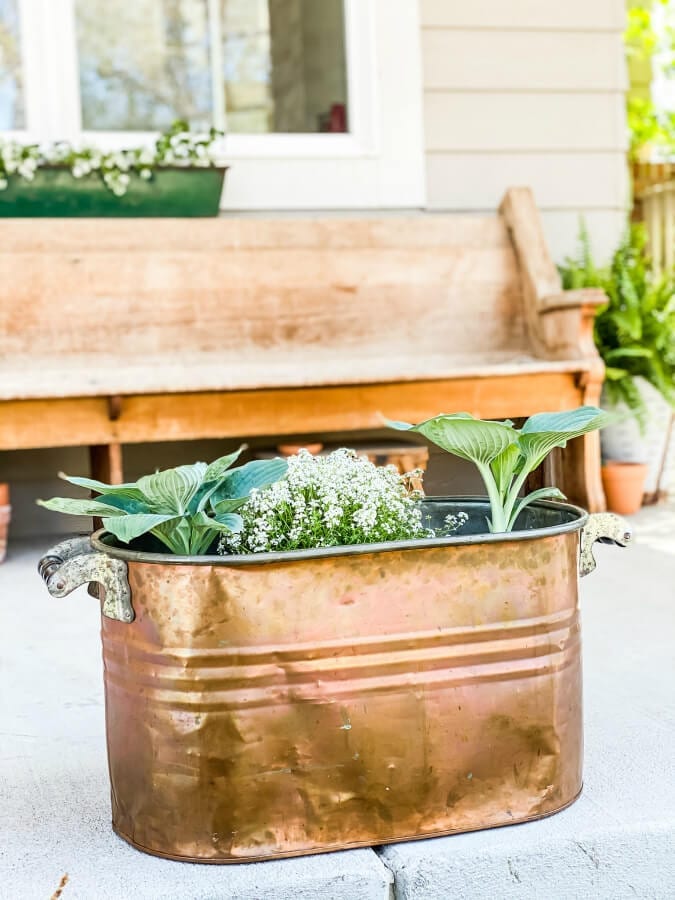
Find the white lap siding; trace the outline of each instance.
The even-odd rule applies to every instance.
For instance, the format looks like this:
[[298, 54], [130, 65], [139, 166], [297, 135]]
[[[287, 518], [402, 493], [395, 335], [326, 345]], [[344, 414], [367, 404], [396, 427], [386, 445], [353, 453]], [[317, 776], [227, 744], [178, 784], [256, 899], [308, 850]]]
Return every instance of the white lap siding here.
[[608, 255], [621, 232], [628, 202], [624, 100], [626, 81], [623, 43], [624, 7], [622, 0], [514, 0], [472, 0], [471, 4], [451, 0], [421, 0], [427, 192], [428, 207], [433, 210], [493, 210], [508, 185], [529, 184], [534, 188], [554, 258], [558, 261], [574, 248], [580, 215], [586, 218], [598, 255]]

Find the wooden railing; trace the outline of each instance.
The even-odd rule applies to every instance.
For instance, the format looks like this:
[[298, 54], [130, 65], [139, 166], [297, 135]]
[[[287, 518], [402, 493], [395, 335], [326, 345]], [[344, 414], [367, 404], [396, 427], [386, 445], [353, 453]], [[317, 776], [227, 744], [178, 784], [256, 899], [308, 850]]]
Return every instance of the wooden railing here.
[[634, 220], [643, 221], [647, 229], [650, 251], [657, 271], [672, 270], [675, 265], [675, 163], [635, 163], [633, 167]]

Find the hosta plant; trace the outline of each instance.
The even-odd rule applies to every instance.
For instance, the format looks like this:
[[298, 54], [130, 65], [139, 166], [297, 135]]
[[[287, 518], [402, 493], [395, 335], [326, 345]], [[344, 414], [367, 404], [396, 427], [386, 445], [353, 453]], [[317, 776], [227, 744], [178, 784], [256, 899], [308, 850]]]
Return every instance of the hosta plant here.
[[566, 446], [567, 441], [603, 427], [616, 418], [594, 406], [584, 406], [571, 411], [539, 413], [530, 417], [520, 429], [515, 428], [511, 421], [497, 422], [477, 419], [467, 413], [440, 415], [416, 425], [399, 422], [388, 422], [390, 426], [398, 430], [413, 431], [419, 433], [446, 451], [476, 465], [486, 487], [491, 507], [491, 517], [487, 523], [491, 532], [508, 532], [512, 530], [520, 513], [533, 501], [544, 499], [566, 499], [556, 487], [544, 487], [522, 497], [521, 492], [530, 473], [539, 466], [554, 448]]
[[287, 464], [283, 459], [257, 460], [232, 468], [244, 447], [207, 465], [202, 462], [177, 467], [145, 476], [133, 483], [110, 485], [89, 478], [60, 475], [67, 482], [99, 494], [95, 499], [55, 498], [37, 503], [49, 509], [68, 514], [100, 517], [106, 530], [125, 544], [145, 534], [152, 534], [173, 553], [180, 555], [198, 555], [206, 553], [219, 535], [231, 535], [242, 529], [243, 521], [238, 512], [253, 490], [262, 488], [282, 478], [286, 472]]

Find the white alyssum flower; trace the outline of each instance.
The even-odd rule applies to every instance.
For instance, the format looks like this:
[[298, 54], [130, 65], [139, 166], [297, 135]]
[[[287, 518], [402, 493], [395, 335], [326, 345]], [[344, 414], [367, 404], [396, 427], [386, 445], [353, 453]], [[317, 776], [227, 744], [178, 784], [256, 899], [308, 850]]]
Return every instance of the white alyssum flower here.
[[239, 511], [244, 523], [240, 532], [222, 537], [218, 548], [221, 553], [252, 553], [279, 550], [304, 549], [426, 537], [430, 533], [423, 527], [418, 495], [412, 497], [407, 489], [405, 476], [400, 476], [394, 466], [378, 467], [351, 450], [342, 449], [325, 456], [312, 456], [306, 449], [288, 459], [288, 471], [284, 479], [262, 490], [253, 491], [248, 501]]
[[125, 194], [131, 182], [131, 176], [147, 180], [151, 179], [154, 170], [167, 166], [208, 167], [217, 163], [216, 150], [221, 134], [214, 129], [205, 134], [191, 132], [186, 122], [176, 122], [167, 132], [159, 136], [153, 147], [145, 146], [108, 152], [90, 147], [77, 148], [65, 141], [42, 145], [32, 144], [24, 145], [12, 140], [0, 139], [0, 191], [8, 186], [10, 177], [17, 176], [26, 181], [32, 181], [37, 170], [44, 165], [68, 166], [74, 178], [80, 179], [93, 173], [99, 176], [106, 187], [117, 196]]

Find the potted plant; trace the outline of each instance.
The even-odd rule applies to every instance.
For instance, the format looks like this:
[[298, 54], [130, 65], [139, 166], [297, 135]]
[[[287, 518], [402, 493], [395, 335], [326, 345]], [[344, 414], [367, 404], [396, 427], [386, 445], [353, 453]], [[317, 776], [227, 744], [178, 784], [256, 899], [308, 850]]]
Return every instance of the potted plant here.
[[7, 483], [0, 483], [0, 563], [4, 560], [6, 554], [11, 513], [9, 486]]
[[560, 501], [555, 487], [520, 496], [526, 476], [553, 448], [606, 423], [607, 416], [593, 407], [570, 412], [535, 415], [519, 430], [512, 423], [484, 422], [464, 414], [438, 417], [413, 429], [479, 467], [488, 498], [422, 498], [393, 467], [379, 467], [345, 449], [321, 458], [304, 451], [286, 461], [260, 461], [232, 470], [232, 458], [161, 472], [119, 487], [71, 477], [70, 482], [101, 493], [95, 500], [56, 499], [43, 504], [54, 510], [103, 516], [106, 530], [56, 546], [39, 564], [50, 594], [60, 598], [87, 581], [101, 589], [107, 732], [114, 830], [140, 850], [175, 859], [227, 863], [370, 845], [523, 821], [552, 813], [573, 802], [581, 788], [582, 746], [581, 683], [577, 581], [580, 535], [582, 575], [594, 569], [591, 548], [597, 538], [625, 545], [631, 533], [610, 513], [592, 517]]
[[226, 167], [217, 163], [221, 133], [212, 128], [207, 134], [192, 133], [185, 121], [176, 121], [168, 131], [160, 135], [154, 145], [106, 152], [93, 147], [77, 148], [66, 142], [50, 145], [24, 144], [11, 140], [0, 140], [0, 216], [11, 217], [113, 216], [118, 217], [143, 216], [214, 216], [218, 214]]
[[577, 257], [567, 259], [561, 270], [564, 288], [601, 287], [607, 295], [609, 303], [598, 312], [595, 322], [595, 342], [606, 366], [603, 406], [620, 414], [614, 424], [604, 430], [601, 438], [604, 459], [603, 480], [611, 509], [624, 513], [635, 512], [641, 504], [644, 492], [650, 498], [657, 498], [661, 489], [660, 480], [665, 470], [675, 402], [675, 271], [656, 274], [646, 250], [646, 236], [643, 226], [632, 226], [615, 252], [609, 267], [598, 267], [593, 260], [587, 231], [582, 224]]

